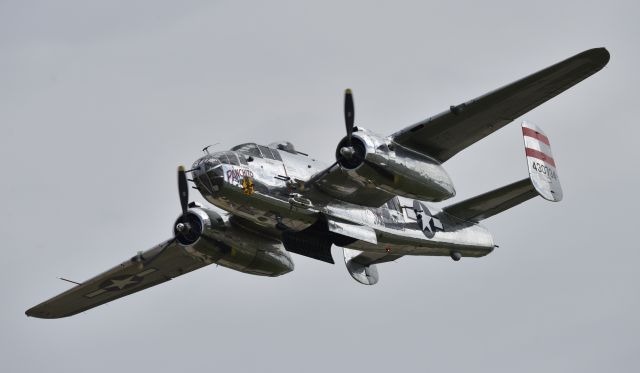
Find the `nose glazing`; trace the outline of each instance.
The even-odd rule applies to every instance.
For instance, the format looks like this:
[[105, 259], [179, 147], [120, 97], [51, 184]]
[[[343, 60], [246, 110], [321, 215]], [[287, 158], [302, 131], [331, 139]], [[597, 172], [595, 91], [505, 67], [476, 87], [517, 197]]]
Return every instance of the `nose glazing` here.
[[212, 194], [220, 190], [223, 182], [223, 175], [222, 164], [219, 159], [212, 155], [207, 155], [194, 162], [192, 169], [193, 169], [192, 174], [194, 181], [202, 194], [204, 192]]

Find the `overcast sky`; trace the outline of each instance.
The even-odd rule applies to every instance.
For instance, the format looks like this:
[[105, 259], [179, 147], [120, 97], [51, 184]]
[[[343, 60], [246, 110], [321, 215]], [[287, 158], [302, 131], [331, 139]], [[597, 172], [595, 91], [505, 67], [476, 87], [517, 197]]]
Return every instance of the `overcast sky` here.
[[[513, 372], [637, 372], [640, 367], [640, 249], [637, 239], [640, 179], [638, 174], [640, 30], [637, 1], [503, 1], [434, 3], [426, 1], [317, 1], [179, 1], [0, 1], [0, 157], [3, 169], [1, 231], [3, 239], [0, 278], [0, 361], [5, 372], [222, 371]], [[26, 318], [24, 310], [70, 287], [57, 276], [82, 281], [171, 236], [171, 225], [179, 212], [175, 173], [177, 164], [192, 164], [203, 146], [218, 142], [217, 150], [248, 141], [290, 140], [301, 150], [329, 162], [344, 131], [341, 108], [343, 88], [354, 88], [357, 125], [385, 135], [590, 48], [605, 46], [612, 56], [606, 69], [522, 117], [544, 128], [551, 141], [566, 199], [556, 205], [538, 198], [484, 222], [501, 247], [485, 258], [454, 262], [447, 258], [409, 257], [379, 266], [380, 283], [368, 288], [353, 281], [344, 267], [341, 250], [334, 248], [335, 266], [294, 255], [296, 271], [278, 278], [262, 278], [211, 266], [134, 295], [64, 320]], [[445, 163], [461, 200], [527, 176], [518, 120]]]

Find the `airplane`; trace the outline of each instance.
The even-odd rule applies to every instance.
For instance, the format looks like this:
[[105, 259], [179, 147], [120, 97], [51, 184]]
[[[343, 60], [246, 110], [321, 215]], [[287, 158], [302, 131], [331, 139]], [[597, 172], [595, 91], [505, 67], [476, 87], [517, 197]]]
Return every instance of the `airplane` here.
[[[240, 144], [227, 151], [208, 153], [196, 160], [190, 169], [180, 166], [177, 173], [181, 213], [173, 225], [173, 237], [146, 251], [141, 251], [126, 261], [26, 311], [27, 316], [49, 319], [67, 317], [164, 282], [212, 263], [248, 274], [276, 277], [294, 270], [293, 253], [333, 264], [331, 246], [341, 247], [348, 272], [359, 284], [372, 285], [379, 281], [377, 265], [406, 256], [449, 256], [455, 261], [469, 257], [482, 257], [492, 252], [495, 246], [492, 236], [479, 222], [537, 196], [557, 203], [563, 195], [548, 137], [540, 127], [526, 121], [521, 124], [529, 177], [489, 192], [440, 208], [433, 206], [456, 195], [452, 181], [442, 165], [461, 151], [600, 70], [608, 63], [611, 54], [604, 48], [595, 47], [470, 101], [451, 106], [448, 110], [387, 136], [382, 136], [354, 124], [354, 105], [352, 91], [346, 90], [344, 100], [346, 135], [337, 145], [334, 164], [327, 165], [300, 151], [287, 141], [265, 146], [253, 143]], [[189, 201], [189, 182], [212, 207]]]

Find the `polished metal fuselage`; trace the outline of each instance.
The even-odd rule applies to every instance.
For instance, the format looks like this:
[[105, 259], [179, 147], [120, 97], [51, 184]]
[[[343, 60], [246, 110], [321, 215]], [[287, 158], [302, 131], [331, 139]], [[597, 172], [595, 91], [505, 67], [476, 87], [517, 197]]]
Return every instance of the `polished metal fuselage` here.
[[[323, 217], [371, 228], [375, 233], [376, 243], [358, 240], [344, 246], [352, 249], [396, 255], [450, 255], [454, 251], [464, 256], [478, 257], [489, 254], [494, 248], [492, 236], [484, 227], [472, 222], [461, 221], [423, 202], [403, 197], [398, 198], [395, 206], [368, 207], [339, 200], [326, 191], [327, 185], [318, 188], [308, 182], [327, 169], [326, 165], [304, 154], [279, 150], [279, 160], [256, 156], [252, 157], [236, 152], [224, 152], [227, 158], [221, 157], [216, 153], [204, 156], [194, 163], [192, 176], [197, 188], [208, 202], [250, 223], [250, 227], [274, 239], [279, 239], [283, 228], [297, 231], [304, 230]], [[413, 157], [401, 160], [398, 154], [405, 154], [396, 147], [393, 161], [408, 163], [421, 172], [430, 172], [438, 177], [438, 188], [442, 189], [446, 173], [433, 159], [423, 165]], [[232, 153], [240, 159], [244, 158], [248, 161], [224, 163], [213, 158], [232, 159]]]

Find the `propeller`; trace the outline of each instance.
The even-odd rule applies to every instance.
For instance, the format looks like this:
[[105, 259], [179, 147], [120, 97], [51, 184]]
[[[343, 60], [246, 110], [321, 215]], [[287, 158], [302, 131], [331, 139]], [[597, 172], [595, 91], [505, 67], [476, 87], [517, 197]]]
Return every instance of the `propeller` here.
[[[347, 137], [341, 140], [336, 149], [336, 161], [326, 169], [312, 176], [305, 184], [312, 185], [320, 179], [337, 165], [339, 164], [344, 167], [350, 168], [354, 168], [363, 162], [366, 162], [364, 155], [365, 150], [362, 145], [357, 140], [355, 148], [352, 139], [352, 135], [354, 131], [354, 122], [355, 114], [353, 96], [351, 89], [346, 89], [344, 97], [344, 114]], [[362, 153], [358, 155], [358, 149]]]
[[178, 180], [178, 186], [182, 215], [178, 220], [174, 227], [174, 238], [168, 240], [160, 250], [156, 254], [149, 258], [144, 258], [140, 252], [134, 257], [131, 260], [139, 263], [141, 269], [153, 262], [154, 260], [162, 255], [166, 249], [170, 247], [176, 240], [182, 242], [193, 234], [192, 225], [188, 220], [188, 187], [185, 166], [180, 165], [177, 172]]
[[354, 126], [354, 106], [353, 97], [351, 89], [345, 89], [344, 109], [344, 113], [346, 129], [348, 142], [348, 145], [351, 146], [351, 139]]
[[352, 145], [352, 135], [354, 127], [354, 115], [355, 117], [353, 97], [351, 89], [345, 89], [344, 108], [344, 113], [345, 123], [347, 135], [347, 141], [346, 146], [343, 146], [340, 150], [340, 154], [346, 158], [351, 159], [355, 153], [355, 151]]
[[175, 227], [178, 232], [184, 235], [189, 234], [191, 230], [191, 226], [187, 220], [188, 202], [188, 188], [185, 167], [181, 165], [178, 168], [177, 177], [178, 175], [178, 188], [180, 200], [181, 209], [183, 214], [181, 220]]
[[180, 199], [181, 208], [184, 216], [187, 212], [188, 208], [188, 188], [185, 167], [181, 165], [178, 168], [178, 187]]

